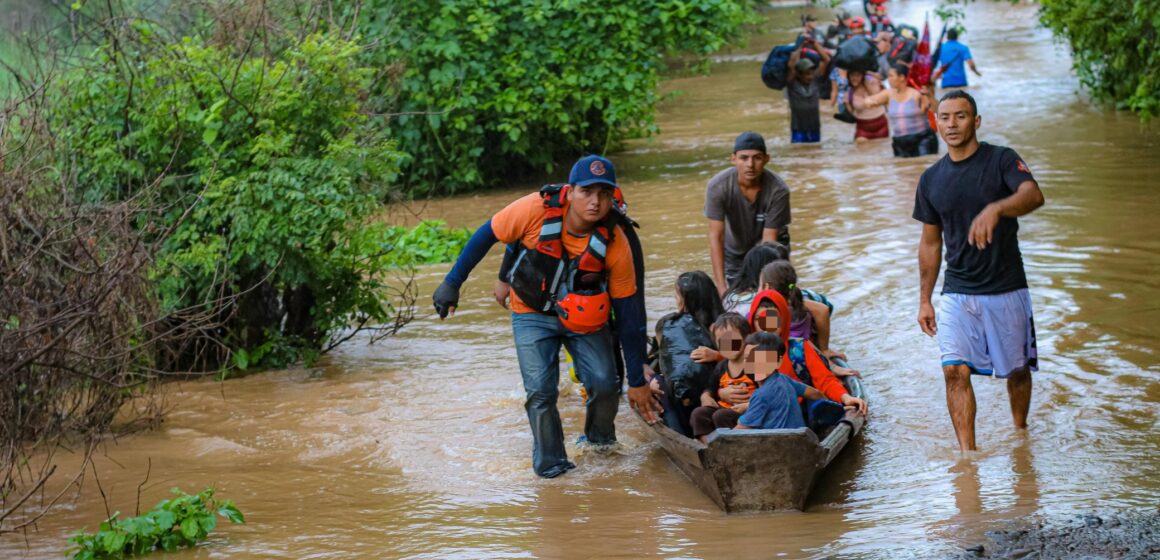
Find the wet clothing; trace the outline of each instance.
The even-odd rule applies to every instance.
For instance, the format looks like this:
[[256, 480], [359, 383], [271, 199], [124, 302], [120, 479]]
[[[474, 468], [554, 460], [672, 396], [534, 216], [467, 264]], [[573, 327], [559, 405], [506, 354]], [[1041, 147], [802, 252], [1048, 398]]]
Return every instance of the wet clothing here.
[[928, 130], [928, 125], [926, 111], [922, 110], [918, 96], [912, 97], [902, 102], [897, 102], [892, 95], [888, 102], [887, 113], [890, 129], [896, 136], [900, 136], [919, 133]]
[[1028, 287], [1017, 238], [1018, 219], [1000, 217], [994, 230], [992, 242], [983, 251], [969, 245], [968, 238], [971, 222], [989, 204], [1014, 194], [1023, 182], [1035, 180], [1027, 166], [1013, 149], [983, 142], [974, 154], [960, 162], [953, 162], [947, 154], [922, 173], [917, 190], [913, 217], [922, 223], [941, 226], [945, 253], [946, 269], [942, 293], [993, 294], [1008, 292]]
[[820, 140], [821, 125], [819, 107], [820, 89], [815, 79], [806, 85], [795, 79], [787, 84], [785, 91], [785, 96], [788, 101], [791, 115], [791, 128], [794, 142], [815, 142]]
[[738, 424], [755, 429], [788, 429], [801, 428], [806, 426], [798, 399], [804, 395], [807, 386], [786, 376], [774, 374], [767, 378], [760, 388], [754, 392], [747, 410], [738, 420]]
[[937, 336], [944, 366], [966, 364], [973, 374], [990, 375], [1000, 378], [1007, 378], [1014, 372], [1028, 367], [1033, 371], [1037, 370], [1037, 346], [1030, 298], [1027, 288], [998, 294], [969, 294], [945, 293], [941, 296]]
[[821, 140], [820, 131], [808, 132], [799, 131], [795, 130], [791, 130], [791, 143], [797, 144], [798, 143], [819, 143]]
[[735, 428], [741, 415], [731, 408], [722, 408], [706, 406], [702, 406], [692, 410], [691, 419], [693, 437], [698, 438], [709, 434], [718, 429]]
[[938, 63], [939, 67], [947, 66], [941, 77], [941, 87], [945, 88], [958, 87], [964, 87], [968, 85], [964, 62], [972, 59], [970, 48], [956, 40], [948, 40], [942, 44]]
[[708, 182], [705, 197], [704, 216], [710, 220], [725, 221], [724, 264], [726, 277], [730, 279], [736, 277], [745, 254], [754, 246], [760, 243], [765, 229], [778, 229], [778, 241], [788, 247], [790, 243], [788, 227], [791, 221], [790, 206], [790, 192], [783, 180], [766, 168], [761, 180], [762, 188], [754, 202], [750, 203], [740, 191], [737, 168], [730, 168], [719, 173]]
[[858, 118], [856, 122], [855, 138], [876, 139], [885, 138], [889, 136], [889, 128], [888, 121], [884, 113], [875, 118], [869, 119]]
[[559, 353], [561, 343], [566, 347], [575, 364], [576, 372], [587, 393], [584, 434], [592, 444], [608, 444], [616, 441], [614, 421], [619, 405], [619, 380], [617, 376], [609, 328], [605, 327], [595, 333], [583, 335], [570, 331], [563, 326], [556, 316], [537, 313], [512, 313], [512, 327], [516, 350], [526, 395], [525, 406], [533, 438], [533, 469], [539, 475], [549, 477], [566, 470], [570, 464], [567, 458], [561, 421], [557, 406], [559, 379]]
[[897, 135], [892, 137], [892, 148], [894, 156], [904, 158], [938, 154], [939, 150], [939, 145], [938, 138], [933, 129], [928, 129], [922, 132], [914, 134], [901, 136]]
[[[560, 416], [557, 408], [560, 346], [565, 346], [574, 360], [577, 375], [587, 390], [585, 436], [593, 445], [616, 442], [614, 420], [617, 413], [621, 382], [609, 324], [590, 334], [581, 334], [568, 330], [554, 313], [539, 313], [523, 304], [514, 290], [511, 295], [513, 337], [526, 395], [525, 406], [533, 438], [533, 468], [537, 475], [548, 478], [557, 476], [575, 467], [566, 457]], [[643, 386], [644, 324], [643, 290], [639, 291], [631, 248], [623, 231], [616, 226], [613, 239], [607, 244], [604, 268], [617, 322], [617, 333], [623, 353], [626, 379], [631, 387]], [[494, 244], [520, 242], [528, 249], [533, 249], [539, 241], [546, 214], [543, 199], [538, 191], [514, 201], [475, 231], [443, 283], [457, 290]], [[589, 236], [577, 236], [565, 231], [562, 235], [563, 252], [577, 257], [589, 247]]]
[[895, 157], [913, 157], [938, 153], [938, 141], [937, 136], [929, 126], [928, 113], [922, 109], [918, 97], [914, 97], [902, 102], [895, 101], [891, 96], [887, 108], [887, 115], [892, 136], [892, 148]]

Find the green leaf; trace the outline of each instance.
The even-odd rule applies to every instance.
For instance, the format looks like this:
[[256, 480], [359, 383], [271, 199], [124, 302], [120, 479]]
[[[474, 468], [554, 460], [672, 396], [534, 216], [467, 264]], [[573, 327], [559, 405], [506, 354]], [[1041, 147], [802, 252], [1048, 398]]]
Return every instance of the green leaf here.
[[233, 356], [236, 367], [241, 370], [246, 370], [249, 366], [249, 353], [244, 349], [237, 349]]
[[190, 542], [196, 542], [200, 526], [196, 519], [187, 519], [181, 522], [180, 529], [181, 534]]
[[218, 514], [226, 518], [231, 522], [244, 524], [245, 520], [243, 515], [232, 503], [229, 503], [218, 510]]

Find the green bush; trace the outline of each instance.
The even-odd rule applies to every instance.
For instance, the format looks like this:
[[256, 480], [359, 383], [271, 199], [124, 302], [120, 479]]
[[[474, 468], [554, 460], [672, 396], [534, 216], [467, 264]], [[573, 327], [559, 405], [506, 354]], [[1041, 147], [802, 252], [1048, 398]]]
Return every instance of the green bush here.
[[475, 0], [417, 1], [377, 0], [364, 3], [358, 28], [366, 40], [384, 46], [364, 51], [367, 64], [397, 75], [397, 80], [380, 80], [379, 101], [393, 117], [385, 121], [406, 154], [404, 182], [415, 195], [454, 192], [551, 170], [555, 163], [589, 152], [606, 152], [620, 139], [655, 133], [654, 110], [659, 99], [657, 88], [665, 58], [679, 53], [708, 54], [737, 38], [751, 2], [723, 0]]
[[466, 228], [447, 228], [443, 220], [425, 220], [413, 228], [395, 226], [388, 229], [386, 243], [390, 251], [387, 262], [394, 266], [409, 266], [415, 264], [433, 264], [454, 261], [473, 232]]
[[142, 229], [172, 233], [165, 241], [152, 272], [165, 311], [204, 306], [223, 317], [223, 346], [241, 351], [234, 365], [278, 365], [315, 355], [331, 336], [352, 324], [392, 322], [397, 313], [383, 273], [407, 262], [391, 253], [389, 242], [399, 235], [388, 226], [371, 220], [391, 193], [401, 155], [384, 130], [370, 123], [361, 110], [372, 71], [359, 64], [359, 46], [333, 36], [311, 35], [294, 46], [268, 56], [249, 56], [189, 38], [169, 42], [137, 19], [134, 38], [137, 51], [100, 49], [93, 64], [67, 76], [55, 120], [63, 154], [72, 161], [82, 195], [101, 203], [150, 195], [164, 211]]
[[196, 495], [188, 495], [174, 487], [171, 491], [176, 497], [161, 502], [145, 515], [118, 520], [119, 512], [101, 523], [97, 532], [90, 534], [82, 531], [68, 540], [74, 546], [69, 550], [74, 560], [120, 559], [159, 550], [171, 552], [181, 548], [195, 546], [216, 528], [218, 515], [234, 523], [245, 523], [244, 516], [230, 500], [221, 501], [214, 498], [212, 487]]
[[1089, 88], [1097, 99], [1113, 102], [1119, 108], [1137, 112], [1145, 121], [1160, 113], [1160, 0], [1039, 0], [1041, 22], [1070, 43], [1074, 59], [1074, 68], [1083, 84]]

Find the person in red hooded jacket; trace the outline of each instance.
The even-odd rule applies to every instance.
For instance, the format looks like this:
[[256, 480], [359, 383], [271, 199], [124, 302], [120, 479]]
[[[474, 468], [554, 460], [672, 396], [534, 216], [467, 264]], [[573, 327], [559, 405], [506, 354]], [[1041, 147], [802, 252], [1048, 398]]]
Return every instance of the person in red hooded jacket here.
[[779, 372], [794, 380], [816, 388], [828, 399], [856, 409], [862, 414], [866, 414], [868, 407], [864, 400], [850, 395], [843, 384], [833, 373], [820, 353], [812, 343], [803, 339], [790, 337], [790, 313], [784, 297], [772, 290], [764, 290], [755, 295], [747, 318], [755, 331], [768, 332], [775, 332], [782, 338], [786, 351], [778, 368]]

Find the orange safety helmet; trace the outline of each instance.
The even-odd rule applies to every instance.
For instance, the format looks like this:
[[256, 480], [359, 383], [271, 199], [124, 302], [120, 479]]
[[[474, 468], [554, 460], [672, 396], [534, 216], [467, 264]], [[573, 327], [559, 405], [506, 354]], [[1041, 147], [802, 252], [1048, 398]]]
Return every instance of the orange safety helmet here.
[[557, 316], [562, 325], [569, 330], [581, 334], [590, 334], [598, 331], [609, 321], [611, 310], [611, 298], [607, 290], [593, 295], [585, 295], [573, 292], [566, 295], [556, 303]]

